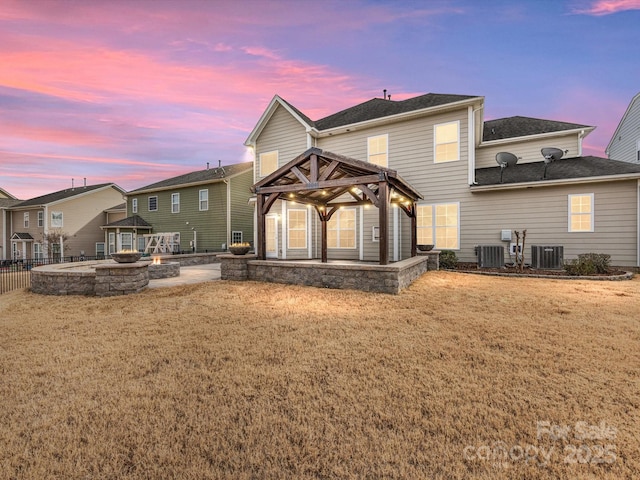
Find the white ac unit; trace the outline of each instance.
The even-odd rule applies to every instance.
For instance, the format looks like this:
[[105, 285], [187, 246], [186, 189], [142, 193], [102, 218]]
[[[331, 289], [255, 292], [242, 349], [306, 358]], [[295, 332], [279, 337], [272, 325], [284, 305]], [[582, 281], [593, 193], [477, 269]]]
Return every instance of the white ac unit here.
[[535, 245], [531, 247], [531, 267], [538, 269], [561, 269], [564, 267], [563, 246], [543, 246]]
[[478, 266], [481, 268], [500, 268], [504, 266], [504, 247], [501, 245], [481, 245], [476, 247], [476, 250], [478, 258]]

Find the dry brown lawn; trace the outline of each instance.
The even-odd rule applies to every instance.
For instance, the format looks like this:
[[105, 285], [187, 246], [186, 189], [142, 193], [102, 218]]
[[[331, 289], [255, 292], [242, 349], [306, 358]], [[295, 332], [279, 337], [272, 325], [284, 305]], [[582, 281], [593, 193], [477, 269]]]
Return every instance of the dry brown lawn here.
[[501, 278], [431, 271], [398, 296], [269, 284], [216, 282], [146, 291], [141, 294], [121, 298], [45, 297], [22, 290], [0, 296], [0, 461], [2, 478], [126, 479], [277, 478], [314, 479], [378, 478], [587, 478], [640, 478], [640, 281], [606, 282]]

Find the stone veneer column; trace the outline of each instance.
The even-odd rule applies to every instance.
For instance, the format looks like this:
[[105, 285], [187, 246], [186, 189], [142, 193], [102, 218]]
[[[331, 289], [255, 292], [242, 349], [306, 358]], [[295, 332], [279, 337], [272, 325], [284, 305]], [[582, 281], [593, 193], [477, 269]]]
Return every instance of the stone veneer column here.
[[221, 279], [224, 280], [243, 281], [248, 279], [248, 261], [256, 259], [257, 255], [253, 254], [241, 255], [236, 255], [231, 254], [227, 255], [219, 255], [218, 257], [221, 263]]
[[122, 295], [137, 293], [141, 291], [148, 286], [149, 280], [148, 268], [149, 262], [137, 262], [133, 263], [109, 263], [96, 265], [95, 294], [100, 297]]

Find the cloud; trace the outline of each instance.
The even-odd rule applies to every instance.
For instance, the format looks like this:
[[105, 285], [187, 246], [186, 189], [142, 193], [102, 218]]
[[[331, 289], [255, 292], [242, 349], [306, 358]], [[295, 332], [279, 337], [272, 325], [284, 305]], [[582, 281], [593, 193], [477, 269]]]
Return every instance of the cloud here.
[[578, 7], [574, 8], [572, 13], [599, 16], [608, 15], [624, 11], [635, 10], [640, 10], [640, 0], [597, 0], [592, 2], [587, 8], [580, 8]]

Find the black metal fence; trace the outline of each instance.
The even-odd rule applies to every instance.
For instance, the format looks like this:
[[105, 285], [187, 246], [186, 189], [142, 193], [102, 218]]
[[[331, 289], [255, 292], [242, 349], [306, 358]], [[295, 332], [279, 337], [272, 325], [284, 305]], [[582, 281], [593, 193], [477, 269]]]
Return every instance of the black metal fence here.
[[23, 288], [29, 288], [31, 285], [31, 272], [32, 268], [42, 265], [93, 260], [101, 260], [105, 258], [104, 256], [71, 256], [67, 257], [59, 257], [35, 259], [0, 260], [0, 295], [13, 290]]

